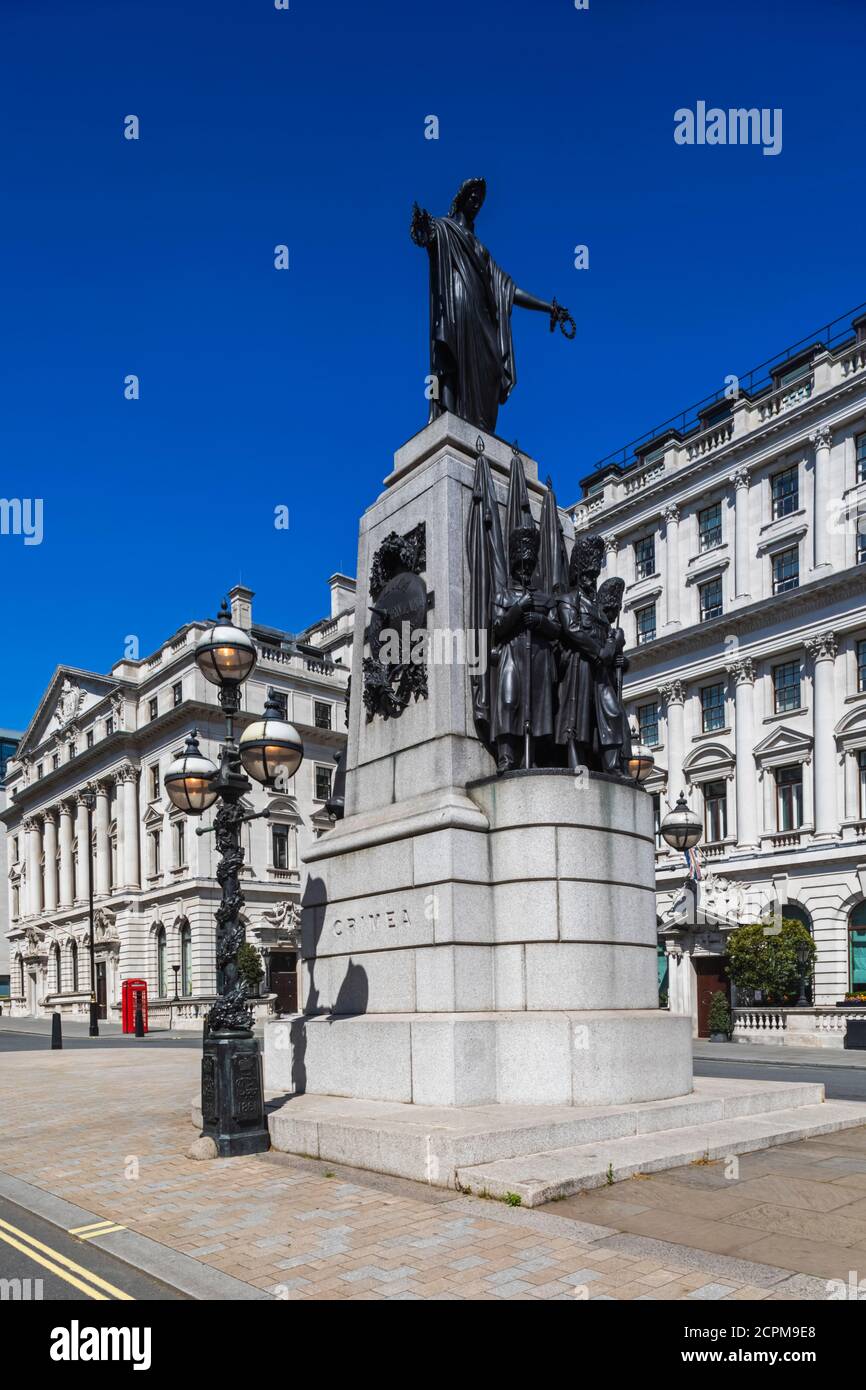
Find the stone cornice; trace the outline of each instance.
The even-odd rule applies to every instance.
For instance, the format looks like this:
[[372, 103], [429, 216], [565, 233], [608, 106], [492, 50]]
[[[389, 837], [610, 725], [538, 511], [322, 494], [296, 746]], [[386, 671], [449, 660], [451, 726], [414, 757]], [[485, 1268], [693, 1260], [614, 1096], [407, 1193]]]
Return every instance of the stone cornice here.
[[866, 588], [866, 576], [863, 566], [856, 566], [838, 575], [815, 581], [798, 589], [757, 601], [725, 613], [721, 616], [668, 635], [663, 635], [646, 644], [629, 649], [630, 679], [639, 671], [656, 663], [682, 657], [712, 647], [715, 640], [723, 649], [727, 637], [759, 631], [770, 626], [784, 616], [788, 630], [799, 614], [804, 616], [828, 603], [847, 598], [863, 599]]
[[[622, 532], [633, 524], [628, 513], [645, 511], [648, 500], [657, 500], [669, 490], [672, 484], [678, 487], [686, 485], [691, 493], [693, 482], [716, 468], [720, 462], [726, 462], [731, 480], [745, 465], [733, 462], [743, 453], [753, 449], [791, 425], [799, 425], [803, 431], [802, 438], [793, 439], [788, 447], [804, 447], [809, 444], [810, 436], [821, 428], [838, 429], [844, 426], [844, 420], [817, 424], [811, 418], [837, 405], [857, 390], [866, 388], [866, 375], [861, 373], [829, 390], [809, 398], [797, 406], [760, 424], [743, 435], [733, 438], [701, 459], [689, 462], [655, 480], [637, 493], [620, 499], [609, 506], [600, 508], [588, 519], [592, 528], [608, 529], [613, 525]], [[767, 459], [763, 455], [750, 461], [749, 468], [761, 466]], [[680, 493], [672, 504], [681, 507], [690, 497]], [[586, 498], [567, 508], [572, 515], [578, 507], [585, 505]], [[765, 452], [770, 459], [778, 451], [768, 446]], [[698, 483], [694, 489], [699, 495], [705, 484]], [[627, 470], [622, 476], [627, 479], [631, 470]]]

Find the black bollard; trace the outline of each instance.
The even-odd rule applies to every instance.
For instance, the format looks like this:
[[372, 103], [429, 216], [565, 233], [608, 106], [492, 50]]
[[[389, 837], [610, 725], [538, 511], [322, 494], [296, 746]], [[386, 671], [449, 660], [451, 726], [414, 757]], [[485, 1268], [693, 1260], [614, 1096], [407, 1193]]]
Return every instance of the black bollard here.
[[135, 1036], [138, 1038], [143, 1038], [145, 1033], [142, 1008], [140, 1002], [137, 1002], [135, 1012]]
[[55, 1011], [52, 1015], [51, 1050], [62, 1050], [63, 1045], [62, 1038], [62, 1030], [61, 1017], [60, 1013]]

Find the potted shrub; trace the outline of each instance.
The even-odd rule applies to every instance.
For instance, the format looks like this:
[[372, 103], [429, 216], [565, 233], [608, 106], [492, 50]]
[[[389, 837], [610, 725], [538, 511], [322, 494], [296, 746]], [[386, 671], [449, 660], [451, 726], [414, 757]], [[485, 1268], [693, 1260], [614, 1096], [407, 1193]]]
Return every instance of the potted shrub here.
[[714, 1042], [728, 1042], [731, 1029], [731, 1017], [726, 996], [723, 991], [716, 991], [713, 995], [710, 1003], [709, 1018], [709, 1041]]
[[255, 997], [259, 992], [259, 987], [264, 975], [264, 971], [259, 953], [251, 943], [245, 941], [239, 948], [237, 958], [239, 978], [248, 986], [249, 994]]

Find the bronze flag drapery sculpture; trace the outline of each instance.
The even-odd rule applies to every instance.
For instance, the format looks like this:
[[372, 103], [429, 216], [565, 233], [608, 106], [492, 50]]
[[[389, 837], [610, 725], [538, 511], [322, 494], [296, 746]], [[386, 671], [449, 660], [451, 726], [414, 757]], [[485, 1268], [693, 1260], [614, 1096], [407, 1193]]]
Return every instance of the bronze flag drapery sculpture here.
[[467, 529], [467, 553], [470, 575], [469, 621], [488, 653], [488, 664], [471, 675], [473, 714], [477, 733], [496, 760], [500, 774], [516, 768], [582, 766], [621, 775], [630, 752], [630, 736], [622, 699], [625, 636], [618, 624], [623, 594], [622, 580], [610, 579], [596, 592], [604, 551], [602, 539], [591, 534], [577, 537], [569, 563], [556, 501], [549, 483], [542, 508], [540, 532], [531, 513], [522, 462], [514, 448], [505, 517], [512, 523], [504, 542], [499, 507], [482, 441], [479, 437], [473, 494]]
[[447, 217], [435, 217], [415, 203], [409, 234], [417, 245], [428, 249], [430, 268], [430, 375], [432, 379], [430, 421], [447, 411], [488, 432], [495, 432], [499, 406], [505, 402], [517, 381], [510, 317], [514, 305], [548, 314], [552, 332], [558, 324], [565, 336], [573, 339], [576, 325], [566, 309], [553, 300], [549, 303], [520, 290], [475, 234], [475, 221], [486, 196], [485, 179], [466, 179], [453, 200]]

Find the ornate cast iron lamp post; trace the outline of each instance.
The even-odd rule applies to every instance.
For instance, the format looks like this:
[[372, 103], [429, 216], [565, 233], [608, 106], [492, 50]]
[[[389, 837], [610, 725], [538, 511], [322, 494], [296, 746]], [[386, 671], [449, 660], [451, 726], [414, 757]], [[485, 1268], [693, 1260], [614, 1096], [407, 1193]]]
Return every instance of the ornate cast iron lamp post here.
[[99, 1037], [98, 1018], [98, 1004], [96, 990], [95, 950], [94, 929], [94, 886], [93, 882], [94, 870], [92, 850], [92, 817], [96, 802], [96, 795], [93, 789], [89, 787], [80, 793], [80, 803], [87, 813], [87, 840], [86, 851], [88, 863], [89, 907], [89, 953], [90, 975], [89, 1030], [89, 1037]]
[[805, 940], [799, 940], [795, 947], [795, 953], [799, 982], [799, 995], [796, 1006], [802, 1008], [808, 1007], [808, 1001], [806, 995], [806, 979], [810, 969], [811, 961], [811, 953], [809, 945]]
[[262, 719], [250, 725], [238, 743], [234, 722], [239, 711], [241, 686], [256, 665], [257, 651], [250, 635], [234, 625], [224, 600], [218, 619], [196, 646], [196, 663], [207, 680], [218, 687], [218, 697], [227, 724], [218, 767], [200, 751], [195, 731], [188, 737], [185, 749], [167, 770], [163, 781], [171, 802], [189, 815], [199, 815], [219, 800], [212, 828], [197, 828], [198, 836], [213, 830], [220, 855], [216, 875], [223, 894], [216, 912], [218, 996], [210, 1010], [202, 1060], [203, 1136], [213, 1137], [221, 1157], [264, 1152], [270, 1145], [264, 1113], [261, 1059], [245, 982], [239, 977], [237, 956], [246, 934], [240, 915], [244, 900], [239, 881], [245, 856], [239, 839], [243, 822], [270, 815], [268, 809], [254, 814], [244, 810], [240, 800], [253, 788], [244, 770], [264, 786], [277, 786], [292, 776], [303, 759], [303, 744], [295, 728], [282, 719], [272, 690]]

